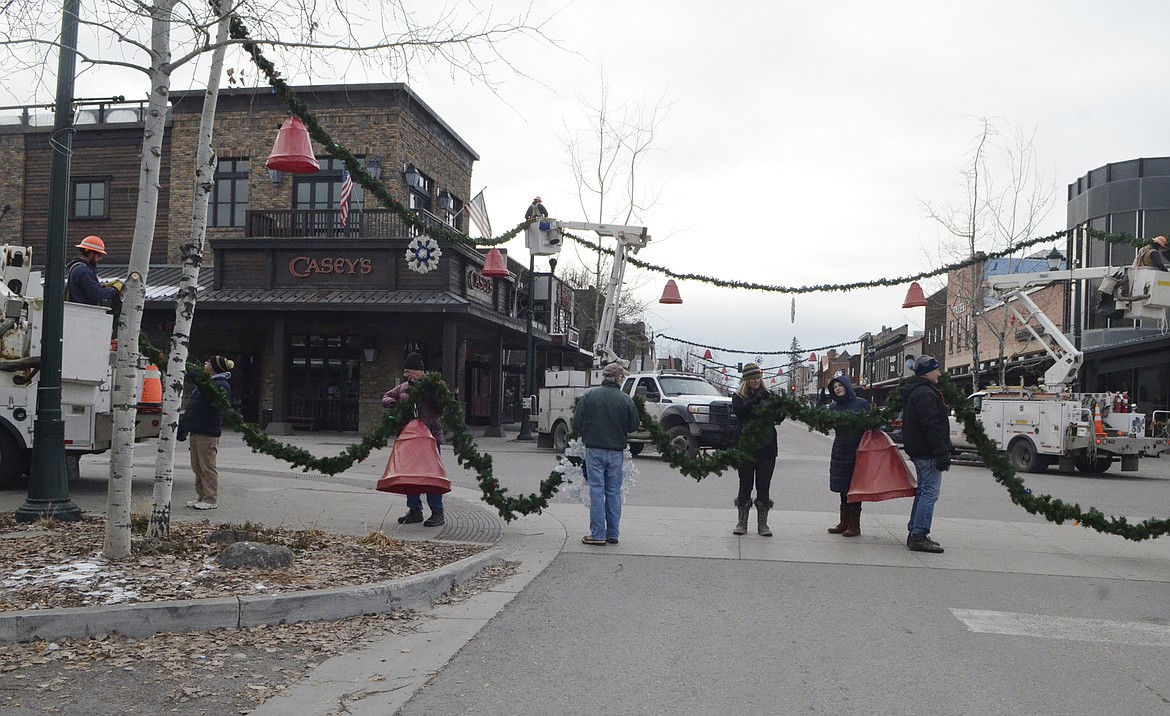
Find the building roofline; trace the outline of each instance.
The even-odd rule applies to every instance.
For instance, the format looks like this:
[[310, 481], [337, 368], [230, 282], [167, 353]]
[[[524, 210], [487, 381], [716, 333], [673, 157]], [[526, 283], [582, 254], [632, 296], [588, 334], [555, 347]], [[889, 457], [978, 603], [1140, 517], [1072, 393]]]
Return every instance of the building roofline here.
[[[415, 103], [462, 146], [476, 161], [480, 160], [479, 154], [434, 110], [413, 90], [405, 83], [394, 82], [390, 83], [336, 84], [289, 86], [297, 95], [310, 94], [347, 94], [361, 92], [383, 92], [404, 94], [411, 102]], [[268, 96], [276, 94], [272, 88], [268, 86], [261, 87], [248, 87], [220, 88], [221, 96]], [[201, 107], [203, 97], [206, 93], [205, 89], [173, 91], [170, 94], [172, 106], [185, 99], [193, 97], [199, 98]]]

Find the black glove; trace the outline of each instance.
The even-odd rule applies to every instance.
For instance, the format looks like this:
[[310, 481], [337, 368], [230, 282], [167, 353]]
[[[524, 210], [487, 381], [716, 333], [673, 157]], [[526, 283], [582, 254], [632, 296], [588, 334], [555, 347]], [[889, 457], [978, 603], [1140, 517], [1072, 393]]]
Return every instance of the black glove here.
[[951, 456], [949, 452], [935, 457], [936, 466], [939, 471], [942, 472], [949, 470], [951, 463]]
[[185, 442], [187, 439], [188, 433], [185, 429], [180, 429], [176, 435], [176, 440], [179, 442]]

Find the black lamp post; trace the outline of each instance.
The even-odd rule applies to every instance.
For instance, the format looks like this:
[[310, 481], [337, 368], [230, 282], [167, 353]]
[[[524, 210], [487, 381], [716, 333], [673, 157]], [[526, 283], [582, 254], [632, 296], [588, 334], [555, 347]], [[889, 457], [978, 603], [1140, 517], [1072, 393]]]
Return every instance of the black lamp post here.
[[37, 393], [37, 413], [34, 425], [35, 433], [26, 502], [14, 514], [18, 522], [34, 522], [44, 516], [64, 521], [80, 521], [82, 511], [70, 501], [64, 448], [65, 434], [61, 408], [61, 374], [63, 334], [65, 249], [68, 226], [68, 206], [69, 168], [72, 140], [72, 110], [78, 29], [79, 0], [64, 0], [54, 127], [55, 149], [51, 161], [48, 228], [45, 268], [40, 377]]
[[521, 429], [516, 439], [520, 441], [530, 441], [534, 440], [531, 417], [532, 401], [534, 390], [534, 355], [533, 320], [535, 283], [534, 278], [535, 256], [530, 250], [529, 276], [528, 281], [528, 306], [526, 332], [526, 351], [525, 394], [522, 401], [521, 424]]

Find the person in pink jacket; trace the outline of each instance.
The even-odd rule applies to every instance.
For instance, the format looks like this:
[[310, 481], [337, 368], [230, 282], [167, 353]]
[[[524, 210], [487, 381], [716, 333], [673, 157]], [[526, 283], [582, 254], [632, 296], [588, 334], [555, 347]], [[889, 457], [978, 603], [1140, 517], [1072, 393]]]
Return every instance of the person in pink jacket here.
[[[407, 495], [408, 512], [397, 520], [401, 524], [406, 524], [422, 522], [424, 526], [433, 527], [445, 525], [444, 508], [442, 494], [426, 493], [426, 499], [432, 515], [423, 522], [422, 499], [418, 494]], [[386, 392], [381, 400], [382, 407], [388, 409], [405, 399], [411, 386], [422, 378], [425, 372], [423, 357], [418, 352], [411, 352], [406, 357], [404, 363], [404, 375], [407, 380]], [[435, 438], [437, 446], [441, 446], [443, 434], [441, 423], [442, 408], [436, 400], [423, 398], [417, 405], [418, 418], [425, 424]]]

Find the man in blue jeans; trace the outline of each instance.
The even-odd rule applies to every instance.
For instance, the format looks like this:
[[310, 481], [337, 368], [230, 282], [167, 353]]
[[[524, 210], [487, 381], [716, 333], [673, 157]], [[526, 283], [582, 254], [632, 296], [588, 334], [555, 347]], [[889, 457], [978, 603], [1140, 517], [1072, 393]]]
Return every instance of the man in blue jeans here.
[[582, 538], [582, 543], [589, 545], [617, 544], [619, 540], [624, 453], [628, 440], [628, 434], [639, 429], [640, 421], [634, 401], [619, 388], [626, 372], [620, 363], [615, 362], [604, 366], [602, 384], [586, 392], [578, 401], [574, 415], [574, 427], [581, 436], [585, 447], [585, 462], [590, 495], [590, 534]]
[[914, 362], [914, 376], [902, 387], [903, 411], [903, 447], [912, 460], [916, 470], [918, 485], [908, 524], [907, 546], [910, 550], [931, 553], [943, 553], [943, 547], [929, 537], [935, 505], [940, 494], [941, 474], [950, 468], [952, 446], [950, 441], [949, 410], [938, 387], [940, 363], [931, 356], [921, 355]]

